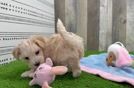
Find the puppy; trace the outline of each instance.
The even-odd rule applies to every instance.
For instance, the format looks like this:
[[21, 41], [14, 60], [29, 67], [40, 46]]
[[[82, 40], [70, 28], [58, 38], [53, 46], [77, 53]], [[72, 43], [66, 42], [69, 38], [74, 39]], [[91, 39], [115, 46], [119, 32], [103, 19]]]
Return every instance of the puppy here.
[[58, 33], [51, 36], [52, 37], [38, 36], [33, 36], [30, 38], [26, 40], [25, 40], [18, 45], [13, 51], [13, 55], [15, 58], [19, 58], [26, 61], [31, 69], [30, 71], [23, 72], [21, 76], [24, 77], [32, 77], [35, 70], [41, 63], [45, 63], [44, 62], [47, 57], [50, 57], [55, 65], [60, 65], [67, 66], [72, 73], [73, 77], [77, 77], [79, 76], [81, 72], [80, 65], [80, 59], [83, 57], [84, 53], [84, 48], [83, 39], [77, 35], [73, 33], [69, 32], [67, 32], [63, 24], [60, 20], [58, 20], [57, 25], [57, 31]]
[[117, 56], [118, 52], [118, 50], [117, 52], [118, 48], [122, 47], [125, 48], [123, 44], [120, 42], [114, 42], [116, 43], [112, 44], [109, 46], [107, 51], [108, 55], [106, 59], [107, 64], [108, 66], [112, 66], [115, 67], [115, 65], [116, 59], [118, 55]]
[[31, 69], [32, 70], [27, 71], [23, 73], [22, 73], [21, 77], [32, 77], [33, 75], [33, 73], [36, 69], [41, 63], [44, 63], [44, 51], [45, 45], [43, 44], [45, 44], [47, 40], [41, 36], [34, 36], [30, 37], [30, 38], [23, 41], [14, 48], [13, 52], [13, 56], [17, 59], [24, 60], [28, 65]]
[[131, 66], [133, 65], [133, 60], [129, 54], [129, 53], [122, 43], [118, 42], [115, 43], [109, 46], [108, 50], [107, 65], [110, 66], [118, 67]]

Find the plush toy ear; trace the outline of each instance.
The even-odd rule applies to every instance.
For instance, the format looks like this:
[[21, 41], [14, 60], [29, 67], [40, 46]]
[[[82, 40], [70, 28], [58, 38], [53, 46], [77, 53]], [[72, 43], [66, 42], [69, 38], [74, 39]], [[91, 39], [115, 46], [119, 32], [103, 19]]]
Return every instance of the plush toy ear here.
[[46, 64], [51, 65], [49, 66], [53, 66], [53, 63], [51, 59], [50, 58], [46, 58]]
[[56, 67], [52, 67], [52, 73], [56, 75], [61, 75], [65, 74], [68, 70], [68, 68], [64, 66], [54, 66]]

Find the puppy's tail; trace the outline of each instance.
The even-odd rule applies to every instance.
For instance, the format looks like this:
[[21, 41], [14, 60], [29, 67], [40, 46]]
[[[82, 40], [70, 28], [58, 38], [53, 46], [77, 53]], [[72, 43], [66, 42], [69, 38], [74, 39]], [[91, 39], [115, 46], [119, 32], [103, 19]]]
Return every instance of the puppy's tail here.
[[65, 27], [60, 19], [58, 19], [57, 24], [57, 32], [61, 34], [66, 33], [67, 32], [65, 28]]
[[84, 49], [83, 38], [82, 38], [79, 36], [71, 32], [67, 32], [65, 27], [60, 19], [58, 19], [57, 24], [57, 32], [62, 36], [66, 43], [72, 46], [73, 47], [77, 47], [77, 49], [80, 49], [81, 55], [80, 57], [83, 56]]
[[73, 36], [70, 36], [70, 32], [67, 32], [65, 27], [60, 19], [58, 19], [57, 24], [57, 33], [59, 33], [64, 39], [64, 40], [68, 42], [68, 43], [72, 41], [69, 40], [71, 39], [69, 38]]
[[[79, 36], [71, 32], [67, 32], [65, 27], [60, 19], [58, 19], [57, 24], [57, 32], [65, 39], [63, 40], [69, 41], [67, 42], [72, 44], [73, 42], [77, 43], [76, 42], [83, 42], [83, 39]], [[78, 43], [78, 44], [79, 44], [80, 43]]]
[[115, 42], [115, 44], [117, 44], [121, 46], [122, 47], [126, 47], [122, 44], [124, 43], [119, 42]]
[[71, 32], [67, 32], [65, 27], [60, 19], [58, 19], [57, 24], [57, 32], [63, 37], [66, 42], [67, 40], [67, 43], [73, 44], [71, 43], [75, 41], [74, 40], [76, 41], [77, 40], [73, 38], [77, 38], [80, 37]]

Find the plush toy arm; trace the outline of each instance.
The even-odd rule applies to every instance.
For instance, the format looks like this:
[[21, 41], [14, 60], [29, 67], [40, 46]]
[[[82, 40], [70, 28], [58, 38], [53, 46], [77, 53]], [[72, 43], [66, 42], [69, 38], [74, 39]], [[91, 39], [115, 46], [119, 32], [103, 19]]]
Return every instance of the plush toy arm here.
[[65, 74], [68, 70], [68, 68], [64, 66], [54, 66], [56, 67], [52, 67], [52, 73], [56, 75], [61, 75]]
[[45, 81], [42, 86], [42, 88], [53, 88], [51, 87], [50, 87], [46, 81]]

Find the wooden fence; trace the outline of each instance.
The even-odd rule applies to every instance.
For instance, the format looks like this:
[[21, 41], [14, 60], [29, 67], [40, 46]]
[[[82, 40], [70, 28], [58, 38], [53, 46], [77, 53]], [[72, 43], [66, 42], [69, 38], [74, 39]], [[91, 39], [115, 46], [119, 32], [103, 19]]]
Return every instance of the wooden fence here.
[[134, 0], [55, 0], [55, 9], [56, 19], [58, 18], [62, 19], [68, 31], [71, 31], [83, 37], [85, 41], [85, 48], [89, 50], [106, 50], [107, 48], [110, 44], [115, 42], [118, 41], [122, 42], [126, 46], [129, 51], [133, 51], [134, 49], [134, 38], [133, 40], [134, 32], [134, 8]]

